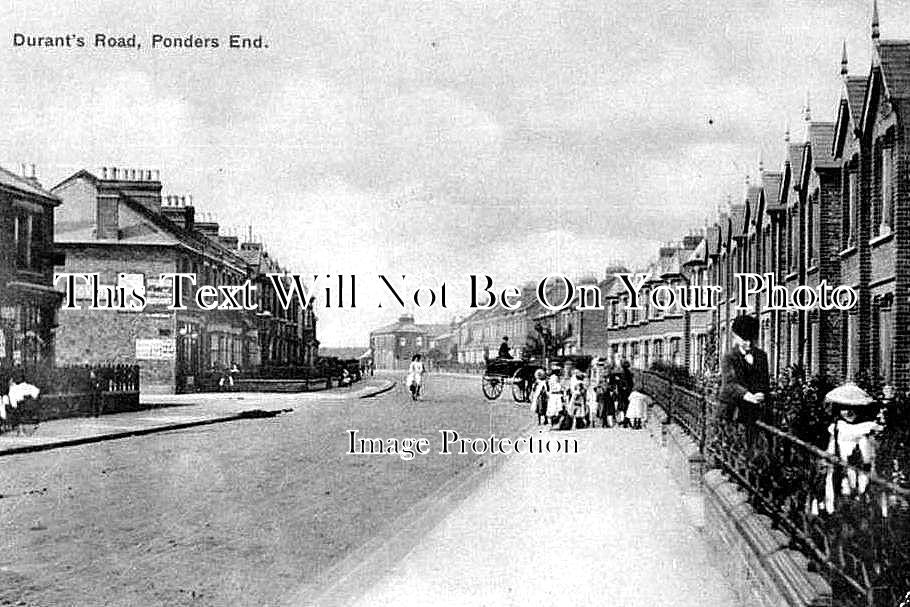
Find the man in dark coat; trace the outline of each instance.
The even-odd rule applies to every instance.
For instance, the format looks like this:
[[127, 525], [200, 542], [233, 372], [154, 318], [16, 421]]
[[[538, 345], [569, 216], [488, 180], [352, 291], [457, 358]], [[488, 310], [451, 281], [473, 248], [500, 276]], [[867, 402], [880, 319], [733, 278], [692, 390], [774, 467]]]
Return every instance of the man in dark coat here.
[[757, 339], [759, 326], [756, 318], [746, 315], [742, 315], [733, 320], [731, 329], [733, 334], [733, 347], [725, 354], [721, 363], [722, 376], [719, 397], [720, 404], [719, 415], [727, 420], [745, 423], [757, 420], [763, 403], [769, 391], [769, 372], [767, 354], [753, 345]]
[[498, 358], [505, 359], [511, 359], [510, 347], [508, 343], [508, 336], [504, 336], [502, 342], [499, 347]]

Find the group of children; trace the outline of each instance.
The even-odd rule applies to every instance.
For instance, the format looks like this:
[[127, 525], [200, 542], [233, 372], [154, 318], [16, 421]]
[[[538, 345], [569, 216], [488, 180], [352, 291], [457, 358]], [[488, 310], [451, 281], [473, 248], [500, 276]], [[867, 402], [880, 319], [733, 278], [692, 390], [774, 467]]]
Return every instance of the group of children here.
[[648, 397], [633, 389], [632, 374], [625, 369], [620, 373], [609, 374], [603, 373], [589, 386], [586, 375], [579, 371], [568, 373], [566, 378], [558, 368], [551, 371], [548, 378], [542, 368], [535, 371], [535, 380], [531, 396], [531, 405], [537, 416], [539, 425], [549, 425], [553, 429], [565, 430], [592, 427], [599, 421], [603, 429], [617, 426], [641, 429], [647, 416]]

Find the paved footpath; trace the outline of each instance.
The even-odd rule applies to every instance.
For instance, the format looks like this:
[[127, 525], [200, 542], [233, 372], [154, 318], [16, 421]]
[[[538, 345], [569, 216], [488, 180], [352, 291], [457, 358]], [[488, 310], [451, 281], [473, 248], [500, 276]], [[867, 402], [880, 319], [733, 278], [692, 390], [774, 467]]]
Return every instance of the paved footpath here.
[[591, 605], [669, 607], [710, 605], [716, 607], [737, 605], [732, 593], [719, 572], [711, 565], [707, 548], [685, 510], [679, 488], [670, 478], [662, 455], [646, 431], [594, 429], [551, 434], [578, 438], [578, 455], [513, 455], [425, 536], [397, 563], [383, 563], [379, 557], [368, 567], [385, 567], [385, 573], [373, 587], [356, 591], [359, 596], [344, 596], [344, 588], [357, 588], [356, 580], [341, 578], [317, 600], [317, 604], [396, 605]]
[[251, 393], [247, 392], [182, 394], [178, 395], [156, 394], [142, 394], [139, 401], [149, 409], [140, 411], [105, 415], [96, 418], [88, 417], [58, 419], [41, 423], [33, 434], [19, 436], [11, 432], [0, 435], [0, 456], [31, 451], [69, 446], [220, 422], [232, 421], [245, 412], [258, 410], [269, 412], [291, 409], [304, 403], [328, 403], [374, 396], [394, 387], [394, 382], [386, 379], [371, 378], [353, 386], [323, 391], [302, 393]]

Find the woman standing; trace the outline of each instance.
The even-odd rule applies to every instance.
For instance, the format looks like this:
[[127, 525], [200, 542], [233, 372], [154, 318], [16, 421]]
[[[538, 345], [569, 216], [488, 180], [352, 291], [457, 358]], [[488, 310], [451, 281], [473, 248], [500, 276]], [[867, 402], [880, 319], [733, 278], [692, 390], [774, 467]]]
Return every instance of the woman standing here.
[[547, 421], [548, 385], [547, 386], [546, 375], [543, 369], [537, 369], [535, 372], [535, 381], [531, 398], [532, 407], [536, 414], [538, 419], [538, 425], [545, 425]]
[[406, 384], [413, 400], [417, 400], [420, 395], [422, 382], [422, 377], [425, 371], [425, 368], [420, 354], [414, 354], [410, 363], [408, 373], [406, 380]]

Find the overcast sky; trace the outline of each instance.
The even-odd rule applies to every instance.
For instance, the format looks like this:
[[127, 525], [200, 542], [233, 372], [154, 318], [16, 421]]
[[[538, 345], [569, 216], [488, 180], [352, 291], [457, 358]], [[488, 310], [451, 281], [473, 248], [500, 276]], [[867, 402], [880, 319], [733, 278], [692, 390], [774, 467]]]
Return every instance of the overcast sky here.
[[[803, 136], [802, 110], [808, 90], [813, 120], [832, 120], [839, 96], [841, 44], [847, 42], [852, 73], [868, 74], [871, 0], [799, 0], [699, 2], [492, 2], [341, 3], [246, 2], [242, 3], [134, 2], [14, 2], [2, 19], [0, 164], [11, 169], [34, 161], [47, 188], [81, 167], [117, 166], [159, 168], [166, 193], [193, 194], [198, 210], [245, 234], [248, 225], [292, 272], [357, 274], [362, 293], [356, 310], [319, 310], [323, 345], [366, 345], [369, 329], [395, 319], [401, 308], [375, 309], [376, 297], [367, 290], [377, 272], [447, 281], [450, 308], [416, 311], [418, 322], [444, 322], [465, 311], [468, 273], [490, 273], [503, 286], [560, 271], [573, 276], [602, 272], [611, 261], [640, 267], [654, 257], [658, 245], [701, 227], [728, 195], [741, 197], [747, 172], [755, 176], [760, 155], [768, 168], [783, 160], [783, 131], [788, 120], [795, 140]], [[94, 34], [137, 35], [142, 50], [14, 49], [14, 32], [36, 35]], [[880, 0], [882, 38], [910, 38], [910, 3]], [[153, 33], [221, 38], [219, 50], [150, 50]], [[230, 33], [266, 36], [267, 51], [233, 51], [223, 48]]]

